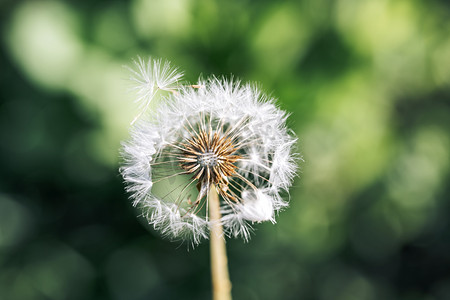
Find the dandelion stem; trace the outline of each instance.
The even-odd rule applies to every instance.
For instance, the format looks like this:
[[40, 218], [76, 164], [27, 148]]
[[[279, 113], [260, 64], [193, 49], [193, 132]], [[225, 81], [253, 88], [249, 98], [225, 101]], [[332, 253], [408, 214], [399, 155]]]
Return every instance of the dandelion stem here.
[[210, 243], [211, 265], [211, 270], [213, 294], [213, 300], [231, 300], [231, 283], [229, 278], [227, 258], [225, 242], [222, 225], [219, 221], [221, 217], [220, 209], [219, 196], [214, 185], [212, 185], [208, 195], [209, 209], [209, 213], [211, 222]]

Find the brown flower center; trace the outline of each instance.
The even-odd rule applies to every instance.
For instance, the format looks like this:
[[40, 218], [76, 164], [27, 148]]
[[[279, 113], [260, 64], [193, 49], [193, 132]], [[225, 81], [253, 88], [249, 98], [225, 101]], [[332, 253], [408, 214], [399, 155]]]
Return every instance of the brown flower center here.
[[208, 188], [212, 183], [218, 186], [219, 193], [228, 198], [234, 200], [232, 196], [227, 194], [229, 180], [228, 177], [233, 176], [236, 172], [237, 167], [233, 164], [241, 157], [235, 154], [237, 149], [231, 138], [210, 132], [200, 131], [185, 142], [181, 144], [181, 154], [178, 158], [181, 168], [185, 170], [188, 174], [192, 174], [198, 181], [197, 186], [202, 195], [202, 190]]

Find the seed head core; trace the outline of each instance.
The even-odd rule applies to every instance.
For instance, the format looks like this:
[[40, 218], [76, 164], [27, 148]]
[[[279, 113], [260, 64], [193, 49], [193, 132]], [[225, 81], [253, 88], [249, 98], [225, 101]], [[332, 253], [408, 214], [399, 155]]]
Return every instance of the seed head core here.
[[212, 167], [216, 166], [218, 162], [218, 158], [216, 154], [212, 151], [208, 151], [198, 156], [197, 160], [198, 164], [202, 166], [203, 167]]
[[234, 163], [241, 158], [239, 155], [235, 154], [238, 149], [236, 142], [225, 134], [217, 132], [201, 130], [195, 133], [183, 143], [181, 143], [181, 153], [178, 158], [180, 166], [185, 170], [187, 174], [192, 174], [194, 178], [198, 180], [197, 186], [200, 192], [198, 200], [202, 198], [211, 185], [217, 185], [220, 194], [225, 197], [234, 201], [236, 199], [231, 195], [227, 195], [229, 181], [228, 177], [235, 175], [237, 166]]

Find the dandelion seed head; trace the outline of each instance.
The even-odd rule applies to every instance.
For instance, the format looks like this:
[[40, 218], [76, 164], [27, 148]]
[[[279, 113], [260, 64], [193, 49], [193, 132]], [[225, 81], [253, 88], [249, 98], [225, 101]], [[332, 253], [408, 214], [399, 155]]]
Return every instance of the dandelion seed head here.
[[[215, 188], [220, 196], [222, 216], [220, 220], [227, 235], [248, 240], [252, 231], [252, 223], [267, 221], [275, 222], [275, 214], [289, 204], [279, 194], [284, 190], [288, 190], [296, 173], [296, 157], [291, 153], [296, 140], [285, 126], [287, 114], [275, 106], [275, 100], [263, 94], [255, 86], [234, 80], [213, 78], [201, 80], [194, 86], [177, 86], [177, 92], [167, 94], [155, 109], [132, 126], [130, 140], [123, 145], [124, 164], [121, 171], [134, 205], [140, 207], [150, 224], [164, 235], [174, 239], [187, 239], [196, 244], [208, 237], [211, 222], [208, 218], [208, 193], [211, 187]], [[174, 78], [173, 69], [160, 62], [150, 61], [146, 64], [140, 59], [134, 79], [137, 85], [138, 97], [150, 91], [143, 92], [151, 77], [156, 84], [173, 88]]]

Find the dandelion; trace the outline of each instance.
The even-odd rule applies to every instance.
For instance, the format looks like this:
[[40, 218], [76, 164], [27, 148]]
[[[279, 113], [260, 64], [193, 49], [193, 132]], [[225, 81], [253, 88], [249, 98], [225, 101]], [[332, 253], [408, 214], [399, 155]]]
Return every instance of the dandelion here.
[[254, 85], [241, 83], [236, 80], [212, 78], [201, 80], [194, 86], [175, 85], [182, 75], [165, 63], [149, 61], [146, 66], [141, 59], [137, 64], [138, 70], [132, 71], [139, 102], [145, 109], [154, 96], [155, 87], [172, 92], [163, 97], [156, 108], [132, 127], [130, 140], [123, 145], [124, 164], [121, 171], [134, 205], [139, 206], [150, 224], [164, 235], [174, 239], [189, 240], [195, 245], [213, 235], [211, 231], [218, 230], [220, 236], [223, 228], [226, 235], [249, 240], [252, 229], [252, 224], [267, 221], [274, 223], [277, 212], [288, 205], [281, 195], [288, 190], [296, 173], [296, 158], [292, 151], [296, 139], [286, 126], [287, 114], [275, 106], [275, 100], [265, 95]]
[[208, 236], [209, 221], [206, 209], [208, 205], [207, 196], [211, 188], [215, 188], [221, 197], [221, 221], [228, 235], [241, 237], [248, 241], [252, 223], [266, 221], [275, 222], [275, 213], [288, 204], [279, 194], [289, 188], [296, 171], [295, 157], [291, 152], [296, 139], [288, 132], [285, 123], [287, 114], [276, 107], [273, 99], [264, 95], [254, 85], [242, 85], [237, 81], [213, 78], [199, 82], [200, 89], [175, 85], [182, 76], [166, 62], [148, 60], [147, 64], [140, 58], [136, 63], [138, 70], [133, 72], [139, 102], [146, 108], [153, 97], [156, 89], [178, 92], [167, 96], [147, 120], [142, 120], [132, 128], [132, 140], [125, 143], [123, 151], [126, 162], [121, 171], [135, 205], [139, 205], [150, 223], [164, 234], [173, 238], [192, 239], [195, 245]]

